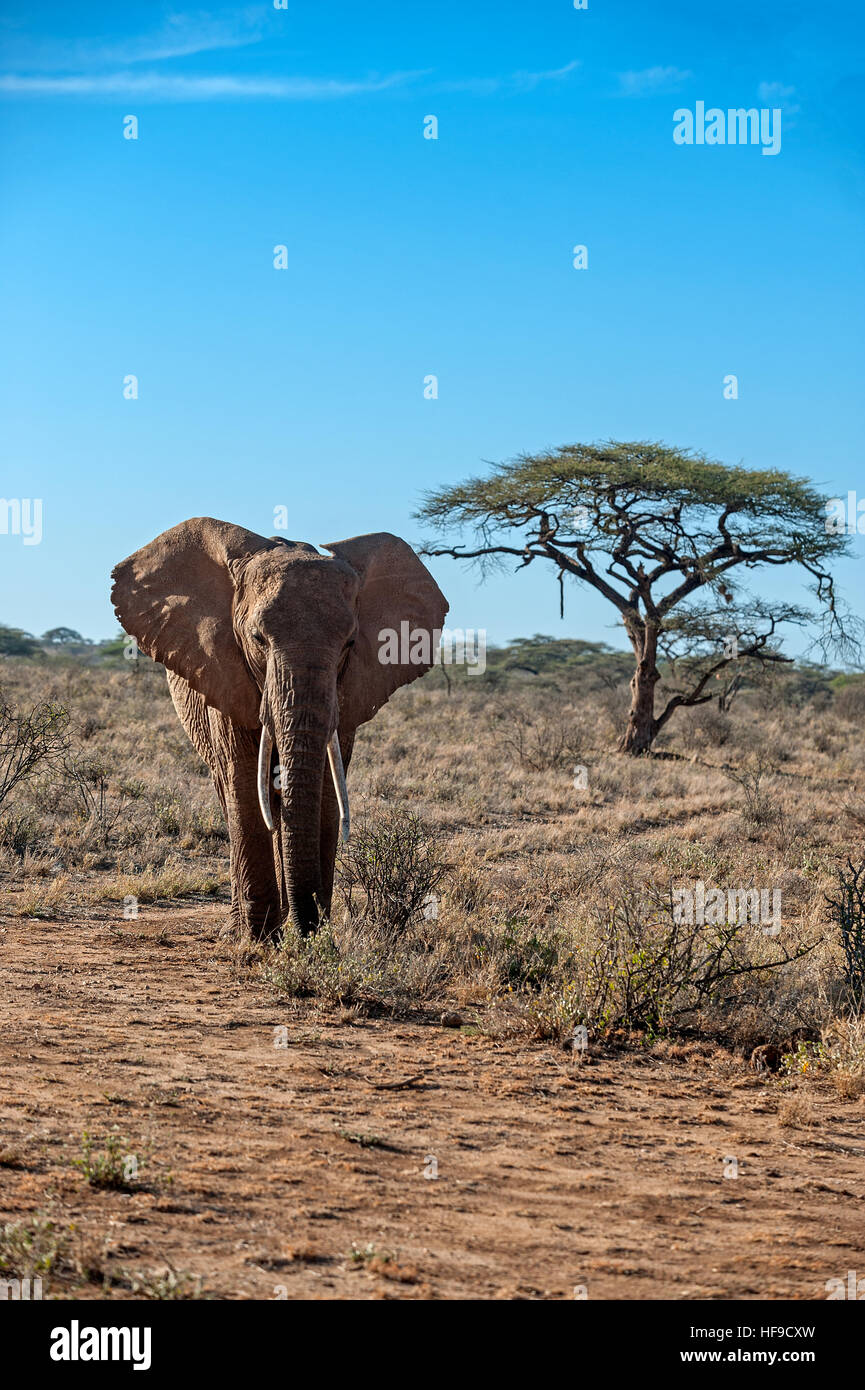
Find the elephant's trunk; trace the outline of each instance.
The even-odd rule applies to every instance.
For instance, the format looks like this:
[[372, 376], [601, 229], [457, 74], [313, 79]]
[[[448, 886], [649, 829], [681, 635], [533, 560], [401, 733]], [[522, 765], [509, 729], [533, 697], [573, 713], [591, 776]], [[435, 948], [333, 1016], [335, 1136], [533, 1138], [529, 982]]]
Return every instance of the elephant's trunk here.
[[[339, 811], [339, 826], [341, 842], [346, 843], [350, 835], [350, 814], [346, 779], [339, 741], [338, 730], [334, 730], [327, 744], [327, 755]], [[271, 806], [271, 770], [274, 741], [269, 729], [265, 723], [261, 731], [257, 770], [257, 788], [259, 805], [266, 828], [271, 832], [275, 830]]]
[[279, 757], [278, 786], [281, 796], [279, 831], [287, 904], [293, 924], [304, 934], [315, 928], [323, 907], [320, 839], [322, 782], [336, 696], [320, 671], [279, 664], [269, 672], [267, 705]]

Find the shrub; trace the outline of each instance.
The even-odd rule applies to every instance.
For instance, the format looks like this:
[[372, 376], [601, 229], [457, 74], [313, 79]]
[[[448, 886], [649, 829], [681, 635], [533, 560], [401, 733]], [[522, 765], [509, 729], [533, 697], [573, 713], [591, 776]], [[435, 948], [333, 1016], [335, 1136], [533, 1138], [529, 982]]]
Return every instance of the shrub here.
[[509, 751], [520, 766], [536, 772], [558, 768], [580, 756], [580, 751], [585, 748], [585, 732], [574, 720], [563, 717], [544, 718], [532, 716], [521, 709], [501, 718], [500, 744]]
[[280, 993], [293, 997], [317, 996], [332, 1003], [351, 1004], [361, 999], [363, 985], [374, 987], [380, 983], [374, 960], [369, 962], [368, 969], [352, 952], [341, 950], [330, 921], [324, 920], [315, 933], [303, 937], [290, 926], [286, 926], [282, 941], [265, 962], [263, 975]]
[[39, 1214], [29, 1226], [23, 1223], [9, 1224], [0, 1227], [0, 1275], [23, 1279], [50, 1274], [63, 1259], [68, 1247], [68, 1237], [53, 1220]]
[[19, 784], [27, 780], [40, 764], [53, 760], [67, 749], [68, 714], [65, 709], [52, 701], [37, 703], [27, 714], [17, 711], [0, 697], [0, 806]]
[[651, 889], [624, 888], [603, 908], [595, 907], [587, 959], [581, 971], [583, 1021], [596, 1029], [627, 1028], [656, 1033], [667, 1031], [704, 1007], [721, 1002], [739, 976], [756, 974], [783, 967], [807, 953], [813, 946], [798, 947], [792, 955], [782, 948], [773, 956], [765, 957], [767, 938], [744, 923], [705, 924], [682, 921], [675, 910], [672, 894]]
[[772, 804], [763, 785], [766, 778], [777, 771], [775, 764], [762, 756], [758, 755], [750, 758], [741, 768], [724, 767], [725, 774], [732, 782], [741, 788], [745, 803], [743, 815], [745, 822], [753, 827], [765, 826], [771, 822], [774, 814]]
[[43, 839], [43, 835], [39, 820], [31, 811], [4, 817], [0, 821], [0, 845], [18, 859], [23, 859], [28, 852], [37, 848]]
[[833, 920], [839, 926], [844, 954], [846, 983], [855, 1007], [865, 1009], [865, 861], [856, 868], [848, 857], [845, 866], [836, 870], [837, 894], [826, 898]]
[[[340, 889], [349, 915], [356, 913], [396, 932], [401, 932], [431, 909], [430, 904], [449, 867], [441, 856], [441, 839], [416, 814], [391, 811], [376, 822], [369, 821], [353, 831], [352, 838], [342, 855], [340, 863]], [[356, 893], [362, 900], [356, 902]]]
[[127, 1191], [135, 1188], [140, 1166], [146, 1161], [127, 1149], [121, 1136], [114, 1130], [106, 1136], [104, 1151], [97, 1151], [92, 1137], [86, 1130], [82, 1137], [82, 1158], [73, 1161], [73, 1165], [81, 1170], [90, 1185], [94, 1188]]
[[833, 708], [839, 717], [847, 721], [859, 724], [865, 719], [865, 677], [859, 677], [845, 678], [835, 691], [833, 702]]
[[501, 982], [510, 989], [537, 990], [560, 969], [563, 943], [559, 934], [549, 931], [540, 932], [518, 921], [508, 921], [502, 935], [495, 944], [501, 960]]

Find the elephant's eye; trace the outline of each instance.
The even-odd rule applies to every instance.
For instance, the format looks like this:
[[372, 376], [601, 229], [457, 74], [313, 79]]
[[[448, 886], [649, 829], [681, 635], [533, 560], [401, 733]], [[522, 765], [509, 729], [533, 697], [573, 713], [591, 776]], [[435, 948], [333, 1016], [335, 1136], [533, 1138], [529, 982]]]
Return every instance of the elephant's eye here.
[[260, 630], [256, 628], [251, 631], [251, 638], [257, 642], [263, 642], [264, 640], [263, 635]]

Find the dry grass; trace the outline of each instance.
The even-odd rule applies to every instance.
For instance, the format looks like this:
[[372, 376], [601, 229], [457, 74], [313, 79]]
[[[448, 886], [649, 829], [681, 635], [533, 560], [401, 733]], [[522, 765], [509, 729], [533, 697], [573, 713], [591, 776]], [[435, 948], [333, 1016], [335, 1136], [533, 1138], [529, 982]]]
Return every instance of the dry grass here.
[[138, 670], [85, 667], [72, 661], [43, 663], [8, 658], [0, 664], [0, 683], [8, 701], [23, 708], [43, 699], [58, 701], [69, 711], [69, 746], [66, 756], [40, 768], [26, 786], [20, 787], [0, 810], [0, 871], [3, 881], [2, 911], [11, 916], [63, 917], [71, 911], [136, 898], [139, 903], [215, 894], [227, 886], [227, 835], [206, 768], [197, 757], [176, 718], [161, 670], [146, 664]]
[[[528, 677], [457, 682], [450, 696], [434, 676], [403, 691], [359, 735], [350, 777], [353, 819], [362, 832], [342, 866], [333, 923], [305, 945], [289, 937], [281, 951], [251, 952], [243, 968], [263, 969], [279, 990], [347, 1007], [404, 1009], [446, 1004], [468, 1011], [469, 1024], [499, 1034], [526, 1027], [537, 1036], [567, 1039], [579, 1023], [596, 1029], [634, 1025], [633, 1004], [622, 1005], [619, 979], [664, 950], [658, 904], [675, 887], [781, 890], [781, 931], [775, 937], [750, 924], [737, 934], [729, 955], [743, 972], [701, 991], [674, 988], [635, 1021], [660, 1035], [688, 1029], [744, 1048], [803, 1032], [826, 1050], [811, 1068], [858, 1095], [863, 1071], [861, 1024], [849, 1021], [840, 940], [824, 900], [840, 858], [862, 859], [865, 818], [860, 791], [865, 763], [859, 706], [824, 696], [790, 702], [783, 688], [742, 696], [729, 714], [709, 706], [674, 720], [651, 759], [627, 759], [612, 751], [626, 693], [583, 681], [543, 683]], [[70, 711], [70, 748], [64, 765], [45, 766], [0, 809], [0, 914], [68, 919], [87, 911], [122, 918], [124, 899], [151, 902], [228, 893], [227, 840], [208, 775], [177, 722], [161, 671], [144, 663], [139, 671], [6, 659], [0, 667], [5, 699], [22, 708], [50, 698]], [[391, 836], [388, 876], [370, 886], [356, 855], [377, 838]], [[424, 830], [408, 869], [400, 861], [400, 828], [412, 813]], [[753, 967], [808, 948], [806, 954], [775, 970]], [[605, 968], [614, 982], [599, 1006], [598, 973]], [[586, 768], [586, 786], [575, 785], [575, 768]]]

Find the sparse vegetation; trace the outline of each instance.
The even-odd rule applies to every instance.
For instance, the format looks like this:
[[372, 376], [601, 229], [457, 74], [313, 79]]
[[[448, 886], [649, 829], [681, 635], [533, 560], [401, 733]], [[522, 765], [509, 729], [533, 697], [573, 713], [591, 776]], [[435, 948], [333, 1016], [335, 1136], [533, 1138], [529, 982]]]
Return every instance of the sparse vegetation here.
[[827, 898], [833, 919], [838, 926], [843, 947], [845, 976], [853, 1005], [858, 1010], [865, 1011], [865, 861], [856, 866], [848, 857], [846, 865], [836, 871], [836, 894]]
[[57, 917], [81, 905], [122, 904], [127, 896], [142, 903], [192, 896], [212, 896], [229, 881], [224, 851], [228, 838], [206, 768], [193, 752], [176, 721], [161, 668], [148, 661], [89, 664], [90, 657], [64, 654], [38, 661], [16, 658], [0, 663], [0, 681], [6, 714], [0, 725], [0, 813], [0, 872], [3, 882], [2, 911], [11, 916]]
[[39, 701], [27, 713], [15, 709], [0, 698], [0, 807], [20, 784], [27, 782], [40, 766], [58, 757], [66, 748], [67, 713], [60, 705], [51, 700]]
[[163, 1270], [142, 1274], [138, 1274], [124, 1270], [112, 1281], [127, 1286], [134, 1298], [150, 1301], [196, 1301], [206, 1299], [202, 1278], [185, 1271], [178, 1271], [169, 1265]]
[[[515, 643], [492, 659], [493, 680], [455, 675], [448, 690], [436, 672], [395, 699], [360, 738], [352, 769], [353, 838], [339, 859], [333, 919], [315, 935], [251, 953], [246, 969], [258, 968], [281, 995], [362, 1011], [472, 1006], [472, 1027], [564, 1039], [578, 1022], [595, 1031], [700, 1029], [744, 1048], [804, 1029], [814, 1041], [861, 996], [861, 927], [855, 920], [856, 887], [839, 888], [838, 849], [859, 853], [864, 822], [857, 799], [865, 755], [842, 695], [858, 684], [812, 665], [775, 671], [770, 684], [745, 679], [731, 699], [682, 712], [680, 726], [659, 733], [656, 758], [627, 762], [614, 755], [615, 732], [627, 706], [627, 658], [599, 645], [539, 637]], [[49, 711], [60, 754], [37, 759], [9, 790], [0, 835], [5, 914], [61, 919], [85, 908], [116, 914], [118, 932], [129, 930], [121, 906], [226, 894], [226, 834], [207, 773], [178, 727], [160, 669], [149, 662], [94, 665], [69, 639], [50, 657], [6, 659], [2, 673], [8, 708]], [[667, 911], [672, 887], [698, 881], [723, 888], [778, 887], [782, 894], [781, 933], [773, 940], [749, 923], [722, 930], [676, 926]], [[586, 787], [574, 784], [576, 763], [586, 768]]]
[[340, 887], [345, 908], [350, 916], [358, 914], [396, 933], [404, 931], [434, 905], [433, 898], [447, 871], [440, 844], [441, 838], [413, 812], [386, 811], [373, 820], [368, 820], [356, 827], [341, 857]]
[[54, 1219], [40, 1213], [28, 1222], [9, 1223], [0, 1227], [0, 1277], [23, 1279], [44, 1278], [52, 1274], [63, 1261], [69, 1248], [71, 1232], [62, 1228]]
[[95, 1139], [86, 1131], [82, 1137], [82, 1153], [80, 1158], [72, 1161], [74, 1166], [80, 1169], [90, 1186], [94, 1188], [123, 1191], [134, 1190], [138, 1185], [139, 1172], [146, 1162], [146, 1158], [128, 1150], [127, 1143], [115, 1129], [106, 1135], [103, 1149], [97, 1149]]

